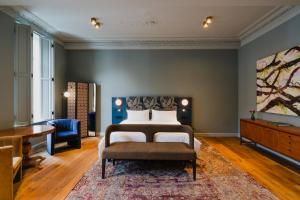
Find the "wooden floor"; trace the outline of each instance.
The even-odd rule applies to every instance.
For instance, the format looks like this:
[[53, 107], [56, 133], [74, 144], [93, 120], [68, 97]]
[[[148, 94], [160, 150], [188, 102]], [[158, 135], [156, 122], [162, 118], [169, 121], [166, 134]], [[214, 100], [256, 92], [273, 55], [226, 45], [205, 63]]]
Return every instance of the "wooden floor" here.
[[300, 170], [290, 163], [278, 158], [271, 154], [261, 150], [255, 148], [251, 145], [244, 144], [242, 145], [239, 144], [239, 139], [235, 138], [204, 138], [208, 143], [212, 145], [225, 157], [237, 166], [243, 170], [247, 172], [259, 183], [267, 188], [272, 192], [279, 198], [283, 200], [300, 200]]
[[64, 199], [80, 179], [87, 170], [95, 163], [98, 158], [97, 146], [99, 142], [99, 138], [92, 137], [91, 138], [83, 139], [82, 142], [82, 149], [66, 149], [60, 153], [58, 153], [51, 157], [45, 152], [40, 154], [48, 158], [41, 164], [42, 169], [40, 170], [33, 168], [28, 169], [24, 171], [24, 178], [19, 187], [17, 191], [16, 199], [33, 200], [59, 200]]
[[[82, 141], [82, 149], [78, 150], [70, 150], [64, 151], [46, 159], [42, 164], [43, 169], [30, 169], [25, 171], [25, 176], [21, 184], [18, 189], [16, 199], [28, 199], [32, 200], [55, 199], [64, 199], [85, 172], [98, 160], [97, 151], [98, 138], [89, 138]], [[288, 200], [295, 200], [300, 199], [300, 175], [297, 169], [292, 170], [285, 166], [285, 163], [281, 164], [278, 162], [274, 161], [272, 156], [259, 153], [250, 146], [239, 144], [239, 139], [235, 138], [202, 138], [217, 149], [222, 155], [233, 162], [238, 167], [239, 167], [253, 176], [258, 182], [266, 187], [281, 199]], [[47, 153], [43, 153], [43, 155], [47, 155]]]

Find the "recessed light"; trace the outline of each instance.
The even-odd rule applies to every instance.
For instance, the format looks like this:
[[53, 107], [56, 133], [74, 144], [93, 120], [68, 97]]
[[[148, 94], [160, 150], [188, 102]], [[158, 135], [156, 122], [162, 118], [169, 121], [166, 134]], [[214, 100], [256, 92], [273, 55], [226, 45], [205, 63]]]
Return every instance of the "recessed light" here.
[[203, 28], [208, 28], [208, 24], [205, 20], [203, 23]]
[[155, 25], [158, 23], [154, 20], [148, 20], [150, 21], [146, 21], [145, 24], [150, 26]]

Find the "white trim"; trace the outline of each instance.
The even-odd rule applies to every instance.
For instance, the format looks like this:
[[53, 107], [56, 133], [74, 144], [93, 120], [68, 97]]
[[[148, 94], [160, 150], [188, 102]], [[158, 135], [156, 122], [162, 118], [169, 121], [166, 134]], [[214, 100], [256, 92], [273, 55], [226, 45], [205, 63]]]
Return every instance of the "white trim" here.
[[279, 16], [281, 14], [288, 10], [291, 6], [277, 6], [273, 9], [272, 9], [264, 15], [246, 27], [239, 33], [239, 37], [241, 40], [247, 37], [258, 30], [260, 28], [261, 28], [272, 20]]
[[238, 133], [232, 133], [234, 132], [229, 133], [225, 133], [223, 132], [221, 133], [194, 133], [195, 136], [199, 136], [210, 137], [238, 137]]
[[21, 6], [16, 6], [12, 7], [6, 6], [0, 6], [0, 11], [1, 11], [7, 14], [13, 18], [23, 23], [31, 26], [33, 31], [34, 31], [45, 34], [51, 38], [55, 42], [63, 46], [64, 46], [64, 42], [63, 42], [57, 37], [56, 37], [60, 32], [52, 26], [32, 13]]
[[299, 5], [297, 6], [285, 6], [277, 7], [274, 9], [269, 13], [261, 18], [262, 19], [249, 26], [244, 30], [240, 33], [241, 46], [243, 46], [254, 40], [275, 28], [292, 18], [300, 13], [300, 7]]
[[294, 6], [277, 6], [258, 20], [248, 26], [237, 36], [233, 36], [229, 38], [172, 38], [140, 39], [132, 39], [134, 40], [123, 39], [111, 40], [113, 39], [94, 40], [76, 41], [64, 40], [64, 42], [56, 36], [60, 35], [60, 31], [59, 31], [37, 16], [21, 6], [12, 7], [6, 6], [0, 6], [0, 10], [20, 21], [29, 23], [33, 29], [39, 32], [46, 32], [52, 37], [55, 42], [63, 46], [67, 49], [73, 50], [78, 49], [236, 49], [252, 41], [282, 24], [300, 13], [300, 5], [296, 5]]
[[65, 42], [65, 49], [122, 49], [238, 49], [240, 46], [240, 42], [236, 39], [237, 40], [230, 39], [232, 40], [208, 39], [204, 40], [203, 39], [199, 40], [153, 40], [107, 40], [98, 41], [78, 42]]

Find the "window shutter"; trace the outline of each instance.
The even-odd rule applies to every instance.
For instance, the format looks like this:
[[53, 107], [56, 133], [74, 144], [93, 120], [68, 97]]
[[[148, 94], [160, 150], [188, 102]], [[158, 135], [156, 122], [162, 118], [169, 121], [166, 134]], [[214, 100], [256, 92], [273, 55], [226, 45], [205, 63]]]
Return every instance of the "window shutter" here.
[[44, 119], [50, 119], [52, 118], [53, 104], [53, 84], [52, 80], [53, 76], [52, 63], [52, 54], [51, 41], [47, 39], [42, 38], [41, 41], [41, 83], [42, 93], [41, 98], [42, 107], [41, 112], [43, 120]]
[[26, 125], [30, 124], [31, 120], [31, 80], [30, 82], [31, 76], [31, 60], [32, 56], [31, 35], [31, 30], [30, 26], [20, 24], [16, 24], [15, 41], [14, 75], [15, 75], [14, 80], [14, 101], [15, 123], [16, 126], [22, 125]]

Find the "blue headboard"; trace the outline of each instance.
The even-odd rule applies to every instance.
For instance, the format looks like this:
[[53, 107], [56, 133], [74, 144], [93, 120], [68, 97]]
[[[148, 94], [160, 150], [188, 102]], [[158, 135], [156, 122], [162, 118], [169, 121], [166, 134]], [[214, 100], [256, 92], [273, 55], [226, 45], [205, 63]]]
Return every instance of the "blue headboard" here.
[[123, 120], [127, 119], [127, 114], [126, 110], [143, 110], [147, 109], [164, 110], [177, 110], [177, 120], [183, 124], [188, 125], [192, 125], [192, 97], [182, 97], [160, 96], [155, 97], [151, 96], [131, 96], [129, 97], [112, 97], [112, 124], [118, 124]]

